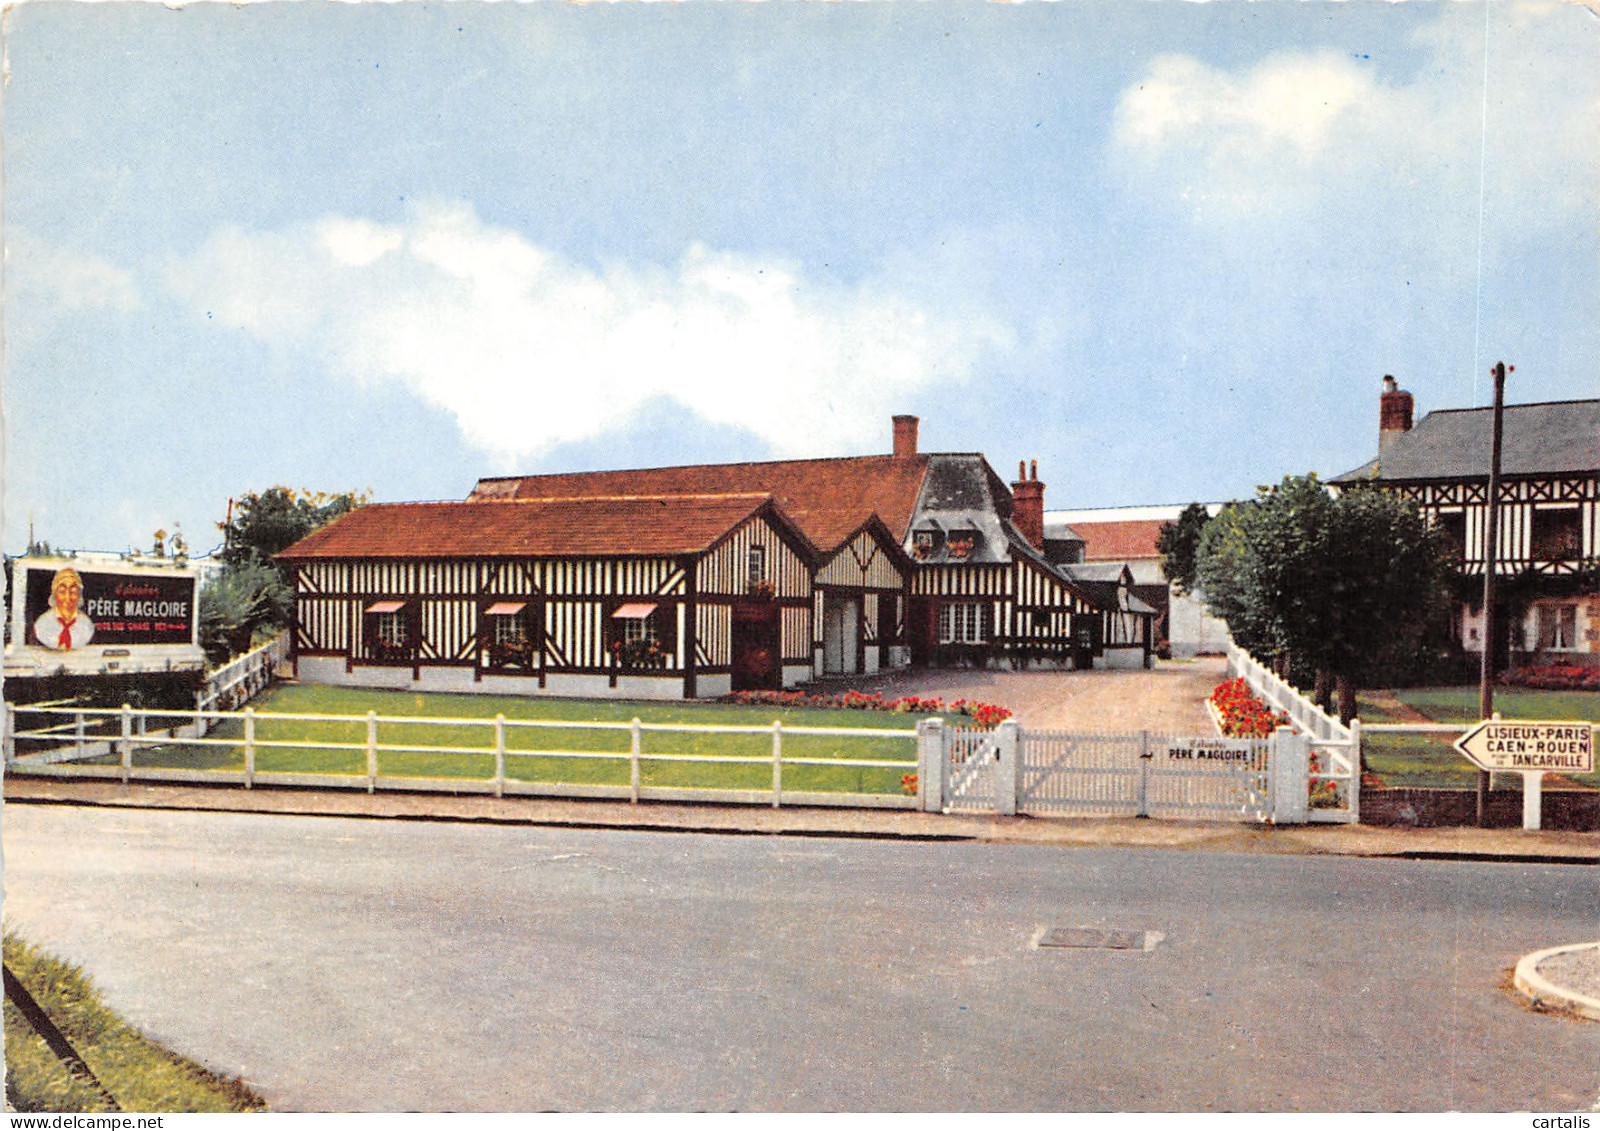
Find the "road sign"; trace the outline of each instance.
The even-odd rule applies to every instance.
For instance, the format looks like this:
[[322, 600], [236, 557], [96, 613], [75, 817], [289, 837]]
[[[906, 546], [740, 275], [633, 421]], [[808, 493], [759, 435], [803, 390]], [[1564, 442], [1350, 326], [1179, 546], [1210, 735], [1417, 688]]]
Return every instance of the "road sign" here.
[[1453, 743], [1455, 748], [1481, 769], [1493, 772], [1542, 772], [1589, 773], [1594, 771], [1593, 735], [1594, 723], [1580, 722], [1484, 721]]

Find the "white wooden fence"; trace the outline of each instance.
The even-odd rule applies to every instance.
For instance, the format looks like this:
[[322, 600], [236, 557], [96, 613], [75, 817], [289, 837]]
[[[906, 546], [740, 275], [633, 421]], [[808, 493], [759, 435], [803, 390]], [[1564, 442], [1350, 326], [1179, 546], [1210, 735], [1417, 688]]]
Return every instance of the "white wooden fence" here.
[[288, 633], [283, 633], [270, 641], [236, 658], [225, 665], [209, 673], [197, 698], [197, 707], [202, 712], [236, 710], [269, 686], [279, 665], [288, 660], [290, 639]]
[[1360, 820], [1360, 773], [1361, 723], [1356, 719], [1347, 727], [1236, 644], [1230, 644], [1228, 650], [1228, 668], [1230, 675], [1244, 678], [1254, 692], [1275, 711], [1285, 714], [1294, 730], [1304, 736], [1310, 748], [1309, 775], [1313, 782], [1330, 782], [1334, 788], [1333, 805], [1310, 809], [1308, 819], [1313, 822], [1354, 823]]
[[[785, 769], [799, 766], [917, 771], [912, 746], [917, 730], [786, 726], [780, 720], [764, 726], [534, 720], [364, 715], [358, 716], [221, 710], [193, 711], [14, 706], [5, 703], [4, 759], [7, 774], [104, 780], [254, 786], [276, 786], [625, 799], [897, 808], [916, 808], [916, 798], [908, 793], [798, 791], [784, 787]], [[770, 765], [771, 789], [702, 788], [645, 784], [645, 765]], [[907, 742], [907, 758], [804, 757], [784, 753], [786, 738], [817, 736], [856, 741], [892, 739]], [[530, 780], [516, 772], [548, 758], [626, 763], [628, 785]], [[763, 736], [770, 739], [770, 752], [761, 756], [645, 750], [646, 735]], [[385, 755], [481, 756], [494, 767], [490, 776], [409, 776], [383, 772]], [[271, 750], [348, 752], [364, 758], [364, 773], [264, 770], [257, 766], [261, 752]], [[628, 753], [572, 749], [525, 749], [510, 738], [518, 732], [559, 731], [627, 733]], [[342, 724], [362, 731], [358, 742], [264, 737], [262, 727], [284, 723]], [[449, 745], [402, 740], [406, 727], [455, 727], [481, 740]], [[209, 750], [223, 751], [228, 768], [186, 768], [158, 763]], [[206, 737], [227, 721], [239, 724], [233, 737]], [[18, 715], [45, 720], [18, 730]], [[18, 755], [17, 743], [38, 748]]]

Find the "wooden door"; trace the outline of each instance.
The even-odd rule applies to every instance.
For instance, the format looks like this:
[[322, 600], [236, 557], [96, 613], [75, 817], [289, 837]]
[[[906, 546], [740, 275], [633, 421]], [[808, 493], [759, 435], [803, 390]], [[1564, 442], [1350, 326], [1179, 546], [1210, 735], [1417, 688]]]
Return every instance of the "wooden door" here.
[[778, 690], [781, 684], [781, 666], [779, 620], [779, 606], [776, 601], [741, 601], [733, 605], [732, 644], [732, 690]]

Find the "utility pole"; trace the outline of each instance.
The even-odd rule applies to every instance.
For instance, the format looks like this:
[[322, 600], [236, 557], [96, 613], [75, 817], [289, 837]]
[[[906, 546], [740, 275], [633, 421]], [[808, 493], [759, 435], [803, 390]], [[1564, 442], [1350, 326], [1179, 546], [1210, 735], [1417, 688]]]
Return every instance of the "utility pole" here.
[[[1487, 519], [1483, 590], [1484, 630], [1480, 671], [1480, 720], [1489, 720], [1493, 714], [1494, 659], [1496, 648], [1495, 585], [1497, 568], [1498, 520], [1503, 424], [1504, 388], [1508, 367], [1500, 361], [1491, 371], [1494, 381], [1491, 454], [1487, 499]], [[1479, 769], [1476, 790], [1476, 821], [1478, 828], [1486, 825], [1490, 772]]]

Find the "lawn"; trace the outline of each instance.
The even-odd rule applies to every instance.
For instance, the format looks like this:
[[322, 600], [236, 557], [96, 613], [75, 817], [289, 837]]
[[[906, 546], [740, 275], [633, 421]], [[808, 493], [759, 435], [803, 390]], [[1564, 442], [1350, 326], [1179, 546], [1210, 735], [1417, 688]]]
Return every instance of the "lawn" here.
[[[271, 741], [366, 744], [367, 721], [311, 721], [271, 719], [270, 714], [305, 714], [462, 719], [463, 723], [380, 723], [378, 745], [398, 748], [379, 752], [379, 774], [400, 777], [491, 779], [495, 775], [493, 717], [546, 724], [538, 727], [506, 727], [507, 777], [514, 780], [627, 786], [630, 780], [631, 735], [627, 729], [591, 729], [562, 723], [669, 724], [742, 726], [827, 727], [910, 732], [924, 716], [838, 709], [755, 707], [708, 703], [657, 703], [383, 691], [282, 683], [255, 700], [256, 771], [366, 775], [366, 751], [272, 747]], [[859, 736], [783, 735], [783, 787], [786, 791], [902, 794], [901, 776], [916, 769], [914, 740], [907, 735]], [[771, 790], [771, 733], [733, 735], [643, 731], [641, 738], [641, 784], [652, 786]], [[227, 746], [177, 742], [136, 750], [135, 765], [203, 769], [244, 769], [243, 722], [229, 719], [208, 737], [231, 740]], [[651, 754], [761, 757], [765, 764], [657, 761]], [[804, 766], [787, 764], [791, 758], [825, 758], [838, 765]], [[898, 767], [861, 766], [860, 761], [897, 761]], [[479, 752], [438, 752], [428, 747], [460, 747]]]
[[[1453, 735], [1371, 734], [1364, 739], [1368, 768], [1390, 786], [1470, 788], [1476, 785], [1478, 769], [1452, 748]], [[1516, 688], [1496, 688], [1493, 706], [1505, 719], [1532, 720], [1584, 720], [1600, 723], [1600, 692], [1546, 691]], [[1479, 694], [1476, 685], [1461, 687], [1432, 687], [1396, 690], [1393, 695], [1403, 703], [1434, 721], [1469, 723], [1478, 720]], [[1374, 702], [1371, 696], [1359, 696], [1359, 716], [1364, 723], [1401, 722]], [[1521, 789], [1521, 776], [1515, 774], [1496, 774], [1494, 788]], [[1600, 789], [1600, 773], [1573, 776], [1573, 782]]]

